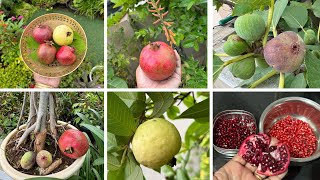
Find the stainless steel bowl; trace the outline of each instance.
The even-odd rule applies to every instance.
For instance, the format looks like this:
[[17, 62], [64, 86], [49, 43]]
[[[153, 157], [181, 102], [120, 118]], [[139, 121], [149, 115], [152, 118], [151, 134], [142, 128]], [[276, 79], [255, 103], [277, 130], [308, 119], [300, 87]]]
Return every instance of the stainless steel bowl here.
[[283, 98], [276, 101], [272, 103], [265, 109], [260, 118], [259, 127], [259, 131], [263, 133], [269, 133], [270, 129], [275, 123], [288, 115], [294, 118], [296, 118], [308, 123], [313, 130], [318, 141], [318, 145], [316, 150], [312, 156], [305, 158], [295, 158], [291, 157], [291, 162], [306, 162], [311, 161], [320, 157], [320, 105], [312, 100], [300, 97], [286, 97], [288, 98]]
[[[258, 129], [255, 118], [251, 113], [243, 110], [226, 110], [219, 113], [214, 117], [213, 122], [213, 128], [215, 128], [215, 124], [218, 119], [223, 118], [228, 119], [232, 119], [233, 117], [241, 115], [241, 116], [246, 117], [252, 119], [254, 124], [256, 128], [257, 129]], [[219, 147], [214, 144], [213, 145], [214, 149], [219, 153], [227, 157], [227, 158], [231, 158], [232, 157], [238, 153], [239, 149], [228, 149]]]

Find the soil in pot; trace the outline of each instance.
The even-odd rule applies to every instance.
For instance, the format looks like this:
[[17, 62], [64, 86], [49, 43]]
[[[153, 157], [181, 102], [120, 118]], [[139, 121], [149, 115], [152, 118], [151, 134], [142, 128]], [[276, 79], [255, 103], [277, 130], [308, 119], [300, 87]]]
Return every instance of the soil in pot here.
[[[23, 169], [20, 164], [21, 157], [23, 156], [25, 152], [34, 150], [34, 135], [32, 134], [27, 138], [26, 142], [21, 145], [17, 150], [15, 146], [19, 139], [22, 135], [25, 130], [26, 129], [22, 129], [9, 141], [6, 147], [6, 157], [11, 166], [18, 171], [19, 171], [26, 174], [33, 175], [39, 175], [39, 168], [36, 163], [31, 169], [27, 170]], [[50, 174], [56, 173], [61, 171], [65, 169], [72, 164], [75, 160], [67, 157], [60, 152], [57, 142], [55, 142], [59, 139], [56, 140], [51, 136], [49, 132], [48, 133], [46, 137], [45, 150], [49, 151], [52, 155], [52, 160], [54, 161], [60, 158], [62, 159], [62, 164], [59, 166], [52, 172]], [[58, 137], [60, 137], [62, 133], [66, 130], [66, 127], [62, 126], [58, 126], [60, 127], [57, 127]]]

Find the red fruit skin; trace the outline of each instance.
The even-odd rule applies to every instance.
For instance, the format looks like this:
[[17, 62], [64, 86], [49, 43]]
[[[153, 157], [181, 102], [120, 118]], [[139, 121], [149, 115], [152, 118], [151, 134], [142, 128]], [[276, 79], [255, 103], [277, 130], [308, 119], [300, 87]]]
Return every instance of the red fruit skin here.
[[49, 26], [45, 25], [38, 25], [38, 26], [34, 28], [32, 36], [33, 36], [33, 37], [37, 42], [41, 44], [41, 43], [45, 43], [46, 41], [50, 41], [52, 39], [53, 31]]
[[67, 46], [62, 46], [58, 51], [56, 55], [56, 58], [61, 65], [72, 65], [76, 60], [76, 55], [74, 54], [75, 50], [73, 47]]
[[174, 50], [168, 45], [166, 43], [159, 41], [157, 41], [149, 44], [142, 49], [140, 56], [140, 66], [143, 71], [146, 75], [149, 78], [153, 80], [160, 81], [169, 78], [174, 72], [176, 68], [176, 61], [177, 61]]
[[44, 43], [39, 46], [37, 52], [38, 57], [41, 62], [45, 64], [50, 64], [55, 60], [56, 48], [49, 42], [45, 43]]
[[[278, 175], [284, 173], [287, 169], [290, 163], [290, 152], [288, 148], [285, 144], [277, 142], [277, 144], [270, 146], [271, 140], [269, 136], [265, 134], [260, 133], [256, 134], [250, 136], [244, 140], [239, 150], [238, 155], [240, 156], [248, 162], [253, 166], [257, 167], [257, 172], [262, 175], [271, 176]], [[273, 168], [270, 170], [271, 165], [267, 163], [271, 163]], [[272, 163], [273, 160], [276, 163]], [[272, 172], [273, 169], [276, 172]], [[251, 144], [249, 147], [249, 142]], [[273, 150], [271, 151], [271, 147]]]
[[89, 144], [87, 139], [85, 135], [81, 131], [73, 129], [68, 129], [61, 135], [58, 141], [58, 145], [61, 152], [66, 156], [73, 159], [76, 159], [86, 154], [86, 153], [89, 148]]

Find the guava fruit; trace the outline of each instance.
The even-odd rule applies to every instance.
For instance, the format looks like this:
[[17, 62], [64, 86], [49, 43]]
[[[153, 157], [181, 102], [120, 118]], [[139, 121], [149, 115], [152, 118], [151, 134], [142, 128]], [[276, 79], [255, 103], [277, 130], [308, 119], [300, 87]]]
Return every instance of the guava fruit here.
[[181, 138], [179, 133], [175, 126], [167, 120], [159, 118], [155, 118], [145, 122], [138, 127], [133, 138], [132, 143], [132, 147], [133, 153], [137, 161], [141, 164], [147, 167], [154, 169], [158, 169], [162, 166], [170, 162], [173, 158], [179, 151], [181, 147]]
[[53, 32], [53, 39], [55, 43], [61, 46], [68, 45], [70, 45], [73, 41], [74, 32], [73, 31], [69, 26], [65, 25], [60, 25], [56, 27]]
[[289, 73], [294, 71], [298, 69], [301, 65], [304, 59], [305, 53], [306, 53], [306, 49], [305, 45], [303, 41], [297, 33], [291, 31], [287, 31], [280, 34], [276, 37], [267, 42], [266, 46], [264, 48], [264, 57], [267, 63], [276, 70], [283, 73]]
[[247, 40], [248, 41], [256, 41], [260, 39], [262, 39], [261, 38], [265, 32], [265, 23], [264, 19], [260, 16], [256, 14], [246, 14], [237, 18], [234, 25], [235, 30], [238, 36], [239, 36], [243, 39]]
[[33, 166], [36, 162], [36, 156], [35, 152], [31, 151], [29, 151], [25, 153], [22, 157], [20, 163], [22, 168], [27, 170], [32, 168]]
[[237, 56], [242, 54], [248, 51], [249, 49], [249, 45], [241, 38], [237, 35], [235, 34], [231, 34], [233, 35], [230, 35], [225, 43], [224, 42], [223, 48], [224, 52], [229, 55], [232, 56]]
[[309, 29], [305, 31], [304, 38], [304, 43], [307, 45], [313, 45], [315, 44], [317, 40], [315, 32], [311, 29]]
[[240, 61], [235, 62], [229, 65], [229, 69], [233, 76], [242, 79], [248, 79], [252, 77], [255, 71], [255, 61], [254, 57], [249, 57]]

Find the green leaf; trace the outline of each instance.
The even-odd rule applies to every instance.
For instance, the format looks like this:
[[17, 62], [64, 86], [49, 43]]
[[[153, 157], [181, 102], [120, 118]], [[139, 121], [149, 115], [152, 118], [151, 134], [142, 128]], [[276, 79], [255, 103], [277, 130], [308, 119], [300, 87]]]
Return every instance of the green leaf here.
[[188, 128], [185, 135], [185, 145], [187, 149], [192, 146], [193, 143], [201, 136], [209, 132], [209, 127], [210, 127], [209, 123], [204, 123], [206, 124], [199, 123], [195, 121], [195, 122], [192, 123]]
[[276, 1], [274, 6], [275, 8], [274, 7], [274, 12], [272, 20], [272, 26], [276, 27], [277, 26], [280, 19], [288, 3], [288, 0], [279, 0], [277, 1]]
[[239, 16], [243, 15], [247, 13], [250, 13], [261, 8], [262, 7], [269, 6], [270, 4], [270, 0], [254, 0], [256, 1], [248, 0], [234, 0], [235, 4], [236, 3], [234, 8], [233, 11], [233, 16]]
[[167, 177], [172, 177], [176, 175], [174, 174], [176, 174], [174, 169], [170, 166], [169, 165], [165, 165], [161, 167], [161, 173], [165, 175]]
[[94, 160], [94, 161], [92, 165], [95, 166], [103, 165], [104, 163], [104, 157], [100, 157], [100, 158]]
[[178, 118], [190, 118], [194, 119], [203, 118], [207, 118], [207, 121], [209, 121], [209, 98], [206, 99], [194, 105], [182, 113]]
[[112, 67], [111, 66], [107, 66], [107, 79], [110, 80], [114, 77], [114, 71]]
[[188, 174], [187, 173], [185, 169], [182, 169], [182, 167], [178, 169], [177, 170], [176, 180], [189, 180]]
[[116, 138], [114, 134], [107, 132], [107, 152], [112, 152], [118, 150], [118, 147]]
[[134, 117], [137, 118], [141, 116], [144, 113], [146, 105], [145, 100], [146, 102], [146, 97], [144, 92], [117, 92], [116, 95], [120, 97], [126, 104], [130, 109]]
[[141, 167], [139, 165], [135, 159], [133, 153], [131, 152], [127, 154], [129, 155], [128, 156], [125, 167], [125, 174], [126, 180], [133, 180], [131, 179], [138, 180], [143, 180], [144, 177], [142, 171]]
[[118, 77], [114, 77], [110, 80], [108, 80], [107, 84], [108, 88], [128, 88], [128, 86], [125, 80], [122, 79]]
[[306, 23], [307, 23], [308, 17], [308, 11], [306, 7], [302, 6], [287, 6], [284, 11], [282, 15], [282, 16], [287, 23], [289, 27], [294, 28], [303, 28]]
[[121, 168], [121, 164], [117, 157], [116, 158], [113, 154], [109, 153], [107, 155], [107, 167], [109, 171], [116, 171], [120, 169]]
[[176, 118], [178, 113], [180, 113], [180, 109], [176, 106], [172, 106], [168, 109], [167, 114], [167, 116], [171, 119], [175, 119]]
[[74, 31], [74, 38], [72, 44], [70, 46], [74, 47], [76, 49], [75, 51], [76, 55], [80, 55], [80, 54], [84, 53], [87, 47], [86, 48], [86, 44], [85, 42], [81, 36], [78, 32]]
[[173, 96], [171, 92], [147, 92], [148, 95], [152, 100], [154, 104], [153, 112], [149, 118], [155, 118], [159, 117], [165, 113], [169, 108], [171, 106], [172, 106], [174, 100]]
[[320, 0], [316, 0], [312, 6], [312, 8], [313, 12], [316, 17], [320, 18]]
[[305, 78], [304, 73], [299, 73], [299, 74], [295, 76], [293, 74], [289, 74], [293, 76], [289, 76], [287, 81], [287, 77], [285, 83], [289, 83], [284, 85], [286, 86], [284, 87], [289, 88], [305, 88], [307, 87], [307, 83]]
[[80, 126], [82, 126], [90, 130], [91, 133], [96, 135], [101, 141], [104, 141], [104, 133], [102, 129], [101, 131], [101, 129], [89, 124], [87, 124], [81, 123]]
[[223, 69], [224, 68], [220, 68], [223, 64], [224, 63], [218, 56], [214, 56], [213, 59], [213, 72], [214, 70], [213, 79], [213, 83], [217, 80], [221, 73]]
[[84, 122], [88, 124], [90, 124], [90, 121], [84, 114], [76, 112], [78, 113], [76, 113], [80, 118], [81, 120], [82, 118], [83, 122]]
[[256, 70], [254, 74], [250, 79], [244, 80], [239, 84], [238, 85], [237, 87], [245, 87], [252, 84], [254, 82], [261, 78], [265, 75], [272, 71], [273, 70], [272, 67], [265, 68], [257, 67], [256, 66]]
[[100, 174], [98, 172], [95, 168], [92, 168], [93, 173], [94, 172], [96, 179], [97, 180], [101, 180]]
[[307, 72], [306, 73], [306, 77], [307, 83], [310, 88], [319, 88], [320, 86], [320, 70], [319, 72], [320, 66], [320, 59], [319, 59], [313, 54], [309, 51], [307, 51], [305, 58], [305, 63]]
[[190, 93], [190, 95], [183, 99], [183, 103], [189, 108], [195, 104], [195, 102], [193, 97]]
[[110, 132], [116, 135], [121, 136], [132, 136], [134, 133], [137, 127], [137, 123], [130, 111], [130, 110], [122, 100], [115, 94], [111, 92], [107, 92], [107, 100], [108, 98], [107, 105], [108, 109], [107, 110], [108, 119], [107, 122], [108, 128], [108, 132]]

